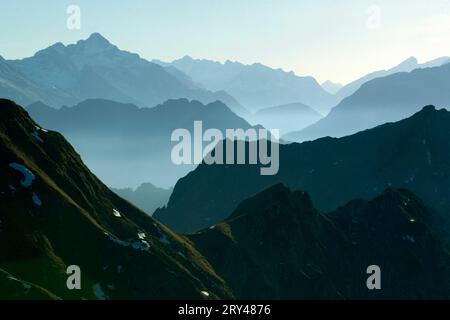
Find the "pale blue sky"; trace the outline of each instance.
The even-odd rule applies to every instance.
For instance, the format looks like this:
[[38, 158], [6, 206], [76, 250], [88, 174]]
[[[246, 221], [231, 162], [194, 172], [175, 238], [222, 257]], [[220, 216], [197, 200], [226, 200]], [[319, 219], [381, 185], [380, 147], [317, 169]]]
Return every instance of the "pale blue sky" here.
[[[294, 71], [300, 75], [312, 75], [322, 82], [328, 79], [345, 83], [374, 70], [388, 68], [411, 56], [423, 61], [450, 54], [450, 0], [317, 0], [313, 1], [287, 0], [131, 0], [124, 1], [90, 0], [42, 0], [38, 1], [20, 0], [1, 0], [0, 5], [0, 55], [8, 59], [30, 56], [37, 50], [57, 42], [70, 43], [98, 31], [122, 49], [135, 52], [148, 59], [172, 60], [188, 54], [196, 58], [206, 58], [220, 61], [237, 60], [246, 63], [260, 62], [270, 66]], [[67, 30], [66, 25], [67, 16], [66, 9], [69, 4], [79, 5], [81, 9], [81, 30]], [[368, 8], [376, 4], [381, 10], [379, 26], [368, 27], [369, 17]]]

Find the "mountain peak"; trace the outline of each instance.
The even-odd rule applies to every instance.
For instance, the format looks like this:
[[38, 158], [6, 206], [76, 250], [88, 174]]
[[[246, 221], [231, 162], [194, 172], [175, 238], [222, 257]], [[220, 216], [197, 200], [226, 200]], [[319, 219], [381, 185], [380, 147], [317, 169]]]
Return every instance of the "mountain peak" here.
[[394, 70], [398, 72], [406, 71], [407, 72], [411, 71], [411, 70], [416, 68], [419, 64], [417, 58], [416, 58], [412, 56], [405, 60], [395, 67], [390, 70]]
[[264, 216], [268, 216], [279, 215], [277, 216], [289, 215], [293, 212], [296, 214], [304, 215], [315, 211], [310, 197], [306, 192], [300, 191], [292, 191], [281, 182], [270, 187], [258, 194], [243, 201], [229, 218], [232, 219], [242, 216], [255, 214]]
[[93, 33], [85, 40], [81, 40], [76, 43], [76, 47], [78, 47], [82, 48], [89, 53], [97, 53], [112, 49], [117, 47], [112, 44], [104, 37], [99, 33]]
[[99, 33], [98, 32], [94, 32], [96, 33], [92, 33], [88, 38], [87, 41], [103, 42], [104, 43], [110, 44], [110, 42], [104, 37]]

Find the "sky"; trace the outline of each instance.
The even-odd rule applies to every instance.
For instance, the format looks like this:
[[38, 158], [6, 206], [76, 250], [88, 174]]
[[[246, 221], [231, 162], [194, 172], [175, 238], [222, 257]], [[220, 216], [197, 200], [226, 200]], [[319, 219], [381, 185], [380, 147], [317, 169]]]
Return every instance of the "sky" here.
[[[387, 69], [412, 56], [423, 62], [442, 56], [450, 55], [450, 0], [317, 0], [313, 1], [297, 0], [129, 0], [125, 1], [95, 0], [44, 0], [36, 1], [22, 0], [4, 1], [0, 1], [0, 55], [7, 59], [21, 58], [33, 55], [37, 51], [57, 42], [72, 43], [87, 37], [94, 32], [99, 32], [119, 48], [136, 53], [149, 60], [154, 59], [169, 61], [188, 55], [197, 58], [209, 59], [223, 62], [227, 60], [238, 61], [248, 64], [259, 62], [272, 67], [294, 72], [299, 75], [312, 75], [320, 82], [328, 80], [345, 84], [375, 70]], [[69, 29], [67, 25], [69, 4], [80, 8], [80, 29]]]

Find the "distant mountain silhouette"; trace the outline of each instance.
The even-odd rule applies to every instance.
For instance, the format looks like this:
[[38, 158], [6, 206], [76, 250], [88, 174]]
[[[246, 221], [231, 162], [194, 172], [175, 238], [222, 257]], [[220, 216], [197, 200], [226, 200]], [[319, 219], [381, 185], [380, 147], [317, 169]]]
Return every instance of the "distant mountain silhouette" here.
[[[210, 228], [188, 236], [230, 286], [239, 299], [413, 299], [434, 298], [447, 299], [450, 295], [450, 270], [448, 266], [450, 258], [442, 240], [432, 233], [429, 223], [433, 215], [416, 196], [405, 190], [388, 189], [373, 200], [355, 200], [329, 214], [323, 214], [316, 210], [307, 193], [299, 191], [291, 191], [282, 185], [276, 185], [240, 203], [227, 220]], [[381, 268], [382, 290], [367, 290], [367, 267], [375, 264]]]
[[403, 72], [372, 80], [366, 83], [351, 96], [345, 99], [324, 118], [316, 123], [300, 131], [287, 134], [284, 139], [292, 141], [304, 141], [326, 136], [339, 137], [350, 134], [388, 122], [396, 121], [410, 116], [419, 110], [423, 105], [432, 104], [441, 107], [450, 107], [450, 64], [446, 64], [440, 67], [417, 69], [409, 73]]
[[[0, 222], [0, 297], [11, 299], [178, 299], [231, 298], [232, 294], [224, 282], [216, 275], [207, 262], [184, 237], [178, 236], [135, 207], [112, 192], [92, 174], [82, 162], [80, 157], [59, 133], [43, 129], [31, 119], [23, 109], [8, 100], [0, 100]], [[81, 290], [68, 290], [66, 268], [70, 265], [78, 265], [81, 270]]]
[[[192, 232], [217, 223], [228, 217], [242, 200], [257, 193], [274, 184], [281, 182], [293, 189], [307, 191], [318, 209], [329, 212], [355, 198], [363, 198], [368, 199], [379, 195], [387, 187], [408, 188], [444, 217], [442, 221], [435, 220], [436, 224], [443, 227], [450, 221], [446, 213], [450, 210], [449, 194], [450, 193], [450, 112], [429, 106], [407, 119], [394, 123], [390, 123], [343, 138], [325, 138], [299, 144], [280, 145], [280, 154], [279, 173], [274, 176], [261, 176], [258, 165], [200, 165], [176, 184], [167, 208], [157, 210], [153, 216], [178, 232]], [[218, 182], [217, 187], [210, 187]]]
[[254, 124], [260, 124], [269, 129], [279, 129], [281, 134], [285, 134], [289, 132], [302, 129], [316, 122], [322, 118], [322, 115], [308, 106], [301, 103], [293, 103], [291, 104], [278, 106], [261, 109], [250, 117], [246, 117]]
[[47, 128], [61, 132], [75, 147], [91, 170], [97, 175], [109, 186], [120, 188], [136, 187], [146, 181], [153, 181], [156, 185], [164, 187], [173, 186], [179, 178], [195, 168], [195, 165], [174, 165], [171, 160], [171, 150], [176, 143], [171, 141], [171, 135], [174, 130], [180, 128], [188, 129], [193, 136], [194, 121], [199, 120], [203, 121], [203, 129], [216, 128], [223, 132], [227, 129], [239, 128], [248, 129], [251, 125], [233, 113], [227, 106], [219, 101], [205, 105], [197, 101], [189, 101], [185, 99], [170, 100], [153, 108], [140, 108], [131, 104], [124, 104], [106, 100], [92, 99], [83, 102], [73, 107], [67, 107], [57, 110], [39, 103], [30, 105], [27, 109], [33, 118]]
[[165, 66], [171, 65], [187, 74], [196, 82], [208, 89], [214, 91], [224, 90], [233, 96], [248, 109], [254, 111], [273, 106], [299, 102], [305, 103], [325, 115], [328, 111], [336, 102], [335, 98], [323, 89], [313, 77], [301, 77], [296, 75], [292, 72], [286, 72], [280, 69], [273, 69], [264, 65], [257, 63], [250, 65], [245, 65], [238, 62], [233, 62], [229, 61], [222, 63], [206, 60], [197, 60], [185, 55], [184, 58], [169, 63], [165, 63], [155, 60], [154, 62]]
[[116, 193], [123, 198], [127, 200], [150, 215], [152, 215], [155, 210], [166, 205], [173, 190], [172, 188], [168, 189], [159, 188], [150, 183], [144, 183], [135, 190], [130, 188], [120, 189], [111, 189]]
[[329, 80], [328, 80], [321, 84], [323, 89], [327, 91], [327, 92], [331, 94], [335, 94], [344, 87], [343, 86], [343, 85], [339, 83], [335, 83]]
[[[66, 46], [59, 42], [38, 52], [32, 57], [20, 60], [0, 61], [0, 83], [11, 84], [8, 91], [3, 91], [2, 97], [14, 99], [25, 104], [41, 101], [57, 109], [63, 105], [73, 105], [87, 99], [96, 98], [108, 99], [126, 103], [131, 103], [144, 107], [152, 107], [169, 99], [183, 98], [196, 99], [205, 103], [221, 100], [237, 113], [243, 114], [247, 111], [232, 97], [223, 91], [213, 92], [204, 89], [197, 86], [178, 70], [167, 69], [141, 58], [136, 54], [121, 50], [98, 33], [94, 33], [88, 39]], [[1, 71], [5, 63], [15, 72], [20, 74], [25, 80], [21, 82], [17, 81], [17, 76], [11, 72], [7, 73]]]
[[355, 92], [365, 83], [374, 79], [391, 75], [400, 72], [410, 72], [416, 69], [421, 69], [425, 68], [441, 66], [447, 63], [450, 63], [450, 57], [443, 57], [435, 59], [425, 63], [420, 64], [415, 57], [410, 57], [396, 66], [390, 69], [386, 70], [382, 70], [373, 72], [358, 79], [346, 85], [337, 92], [336, 95], [339, 101], [351, 95]]

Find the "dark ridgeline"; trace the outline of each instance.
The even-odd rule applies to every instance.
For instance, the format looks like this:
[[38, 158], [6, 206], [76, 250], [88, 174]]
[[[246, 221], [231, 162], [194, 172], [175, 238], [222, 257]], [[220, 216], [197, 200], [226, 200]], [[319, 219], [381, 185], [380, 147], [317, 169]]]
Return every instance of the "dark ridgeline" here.
[[[326, 215], [315, 209], [308, 194], [300, 191], [291, 191], [283, 185], [279, 184], [243, 201], [224, 222], [189, 236], [198, 249], [230, 286], [238, 298], [249, 299], [448, 299], [450, 295], [450, 256], [443, 245], [443, 241], [432, 233], [429, 221], [433, 218], [431, 213], [416, 196], [405, 190], [388, 189], [373, 200], [354, 200]], [[378, 265], [381, 270], [381, 290], [368, 290], [366, 283], [369, 276], [366, 272], [370, 265]]]
[[390, 123], [343, 138], [325, 138], [299, 144], [280, 145], [280, 169], [276, 176], [261, 176], [259, 165], [243, 165], [231, 166], [202, 164], [187, 176], [179, 180], [175, 187], [167, 207], [156, 211], [153, 216], [177, 232], [191, 232], [217, 223], [228, 217], [241, 201], [280, 181], [294, 190], [307, 190], [319, 210], [330, 211], [355, 198], [373, 198], [389, 187], [406, 188], [415, 193], [442, 215], [444, 220], [436, 223], [442, 227], [448, 224], [450, 184], [450, 112], [443, 109], [438, 111], [432, 106], [428, 106], [411, 117], [395, 123]]
[[[303, 191], [292, 191], [279, 183], [251, 197], [244, 196], [223, 222], [188, 236], [177, 235], [112, 192], [89, 171], [75, 151], [59, 133], [43, 129], [34, 122], [22, 108], [7, 100], [0, 100], [0, 171], [2, 178], [0, 184], [0, 297], [24, 299], [200, 299], [204, 298], [293, 299], [301, 298], [338, 299], [425, 299], [450, 297], [449, 255], [445, 249], [445, 238], [434, 232], [437, 215], [409, 191], [389, 188], [371, 200], [353, 200], [326, 215], [315, 208], [310, 196]], [[443, 144], [430, 128], [446, 132], [450, 115], [445, 111], [437, 111], [431, 106], [414, 116], [394, 125], [388, 125], [363, 133], [373, 136], [353, 137], [354, 148], [361, 147], [358, 141], [372, 141], [384, 136], [383, 145], [401, 135], [411, 137], [411, 141], [402, 140], [406, 149], [416, 142], [408, 130], [416, 130], [431, 148], [433, 170], [444, 167], [439, 148]], [[215, 175], [205, 177], [210, 189], [226, 191], [231, 181], [250, 178], [247, 167], [239, 166], [242, 170], [227, 169], [225, 177], [217, 167], [209, 167]], [[66, 266], [80, 265], [82, 272], [82, 291], [69, 291], [66, 287]], [[376, 264], [382, 268], [382, 291], [369, 291], [366, 286], [367, 266]], [[347, 144], [342, 140], [323, 139], [316, 143], [330, 143], [325, 150], [331, 162], [337, 151], [332, 148], [333, 143], [342, 147]], [[314, 143], [284, 146], [290, 148], [314, 148]], [[409, 158], [419, 169], [423, 159], [418, 156]], [[203, 194], [206, 190], [198, 188], [194, 191]], [[206, 168], [202, 165], [192, 176]], [[179, 200], [180, 195], [174, 193], [173, 200]], [[238, 179], [231, 177], [237, 173], [242, 174]], [[217, 207], [223, 206], [223, 202], [217, 200]], [[419, 174], [418, 182], [425, 182]], [[447, 173], [439, 171], [444, 179]], [[358, 171], [358, 177], [367, 178]], [[294, 172], [293, 179], [300, 173]]]
[[[0, 100], [0, 230], [0, 297], [5, 299], [18, 298], [45, 298], [56, 297], [70, 299], [201, 299], [206, 297], [201, 291], [207, 291], [210, 298], [226, 298], [232, 296], [226, 284], [216, 275], [207, 262], [186, 239], [175, 234], [135, 207], [112, 192], [89, 171], [75, 151], [59, 133], [41, 129], [22, 108], [7, 100]], [[69, 291], [66, 286], [66, 269], [68, 265], [78, 265], [82, 272], [82, 289]], [[11, 164], [23, 165], [26, 169], [14, 168]]]

